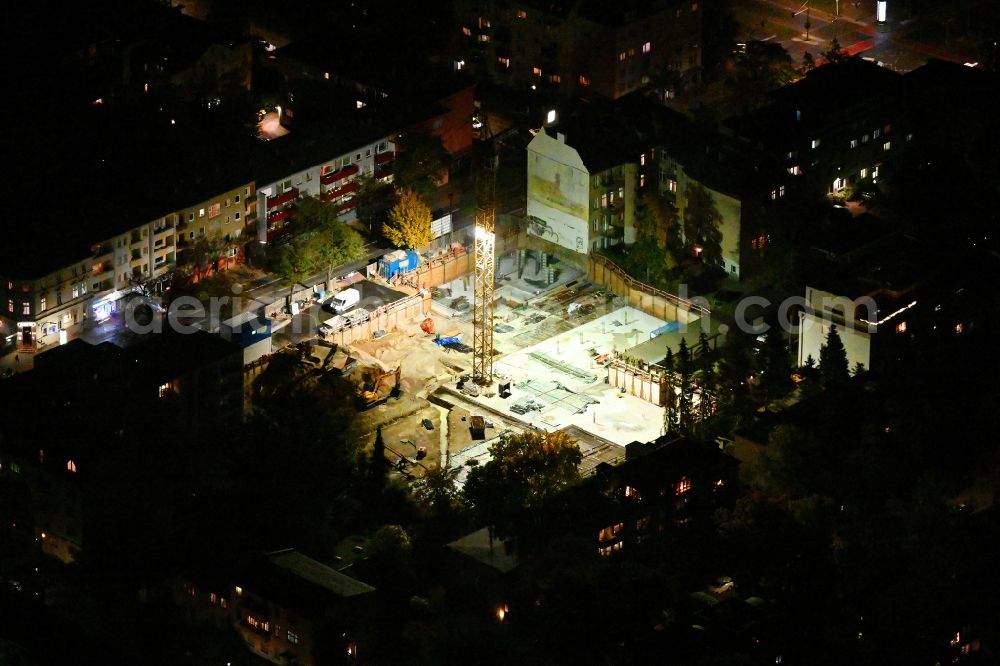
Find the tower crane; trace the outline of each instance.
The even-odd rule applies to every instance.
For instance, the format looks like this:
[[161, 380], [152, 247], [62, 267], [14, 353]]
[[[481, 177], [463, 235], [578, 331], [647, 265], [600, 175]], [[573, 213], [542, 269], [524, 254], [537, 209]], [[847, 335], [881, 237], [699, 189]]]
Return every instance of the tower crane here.
[[495, 269], [496, 175], [499, 160], [496, 142], [491, 131], [488, 118], [484, 118], [485, 143], [479, 156], [476, 173], [475, 253], [473, 318], [474, 334], [473, 382], [483, 386], [487, 386], [493, 383], [493, 346]]

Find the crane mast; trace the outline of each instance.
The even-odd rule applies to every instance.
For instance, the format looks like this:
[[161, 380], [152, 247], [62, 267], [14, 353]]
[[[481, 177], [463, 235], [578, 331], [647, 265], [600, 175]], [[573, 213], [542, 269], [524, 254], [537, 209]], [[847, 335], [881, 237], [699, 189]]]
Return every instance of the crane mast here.
[[488, 387], [493, 381], [494, 289], [495, 285], [495, 226], [496, 218], [495, 199], [498, 156], [487, 118], [484, 123], [486, 128], [487, 141], [476, 172], [475, 256], [473, 317], [474, 339], [473, 382]]

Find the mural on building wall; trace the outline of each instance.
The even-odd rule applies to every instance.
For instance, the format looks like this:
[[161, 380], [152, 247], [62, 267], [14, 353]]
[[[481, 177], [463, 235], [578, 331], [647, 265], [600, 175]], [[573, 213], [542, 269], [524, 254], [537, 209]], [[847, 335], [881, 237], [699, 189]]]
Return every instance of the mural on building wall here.
[[528, 190], [528, 198], [560, 212], [585, 220], [587, 219], [588, 182], [585, 174], [578, 170], [548, 159], [541, 159], [535, 164], [529, 177]]

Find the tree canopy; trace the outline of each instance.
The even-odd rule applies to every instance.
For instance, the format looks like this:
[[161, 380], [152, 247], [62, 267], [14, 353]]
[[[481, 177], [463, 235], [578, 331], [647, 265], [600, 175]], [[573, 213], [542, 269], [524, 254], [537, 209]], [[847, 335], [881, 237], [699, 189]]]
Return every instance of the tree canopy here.
[[533, 430], [522, 433], [503, 435], [490, 447], [491, 461], [470, 470], [464, 489], [466, 499], [482, 520], [491, 525], [499, 536], [509, 536], [519, 512], [537, 506], [546, 498], [566, 488], [579, 479], [578, 467], [583, 457], [576, 442], [564, 432], [545, 432]]
[[398, 247], [414, 249], [427, 245], [431, 240], [431, 225], [432, 217], [430, 209], [415, 191], [408, 191], [403, 193], [389, 213], [389, 218], [383, 228], [383, 233], [388, 240]]
[[700, 248], [699, 256], [704, 264], [711, 266], [723, 267], [723, 263], [721, 246], [722, 236], [720, 228], [722, 217], [707, 189], [699, 184], [693, 183], [688, 187], [687, 200], [683, 222], [684, 228], [685, 244], [689, 249]]
[[334, 267], [358, 259], [363, 253], [364, 240], [358, 232], [344, 223], [339, 221], [334, 207], [315, 198], [305, 198], [298, 203], [294, 224], [295, 233], [285, 244], [280, 246], [270, 259], [271, 269], [283, 279], [293, 284], [297, 283], [325, 269], [329, 274]]
[[399, 190], [412, 190], [424, 196], [429, 196], [435, 191], [437, 186], [448, 173], [449, 155], [438, 136], [425, 129], [419, 129], [405, 133], [397, 144], [397, 153], [394, 165], [394, 182]]

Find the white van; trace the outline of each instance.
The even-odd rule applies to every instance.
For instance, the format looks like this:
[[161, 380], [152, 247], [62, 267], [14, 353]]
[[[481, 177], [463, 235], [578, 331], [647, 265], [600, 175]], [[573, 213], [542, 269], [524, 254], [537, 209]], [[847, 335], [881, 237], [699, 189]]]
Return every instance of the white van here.
[[323, 322], [323, 323], [319, 328], [319, 333], [321, 336], [325, 336], [330, 333], [341, 328], [344, 324], [343, 317], [338, 315], [331, 318]]
[[349, 288], [340, 292], [334, 296], [326, 303], [325, 307], [329, 310], [337, 314], [342, 314], [357, 304], [360, 300], [360, 292], [355, 288]]

